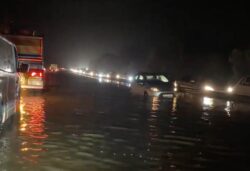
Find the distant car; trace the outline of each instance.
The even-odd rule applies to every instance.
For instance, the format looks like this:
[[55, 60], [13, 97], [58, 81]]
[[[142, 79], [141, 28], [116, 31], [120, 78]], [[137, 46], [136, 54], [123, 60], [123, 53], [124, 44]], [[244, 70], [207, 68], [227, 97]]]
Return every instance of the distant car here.
[[196, 79], [190, 76], [185, 76], [180, 79], [181, 80], [176, 80], [174, 83], [174, 90], [176, 93], [180, 93], [197, 94], [205, 94], [207, 95], [212, 94], [219, 93], [223, 92], [223, 89], [219, 86], [209, 79], [203, 78]]
[[242, 77], [235, 85], [227, 87], [226, 92], [227, 90], [227, 93], [235, 95], [243, 96], [247, 96], [250, 97], [250, 76], [244, 76], [246, 77]]
[[51, 64], [49, 68], [50, 73], [51, 72], [55, 72], [59, 71], [58, 65], [56, 64]]
[[[24, 72], [26, 72], [21, 68], [17, 69], [17, 54], [15, 46], [0, 36], [0, 126], [1, 126], [13, 115], [18, 112], [19, 106], [18, 106], [20, 98], [20, 87], [19, 76], [17, 72], [18, 70]], [[25, 65], [26, 67], [25, 68], [27, 69], [27, 65]]]
[[21, 87], [25, 89], [40, 89], [40, 90], [44, 89], [45, 81], [45, 69], [42, 63], [40, 62], [36, 62], [30, 63], [30, 62], [26, 65], [28, 65], [28, 71], [26, 73], [22, 73], [20, 74], [21, 80]]
[[191, 76], [183, 76], [180, 80], [176, 80], [174, 83], [174, 92], [185, 93], [196, 93], [200, 92], [200, 88], [201, 89], [199, 84], [198, 83], [196, 79]]
[[157, 73], [138, 73], [134, 78], [131, 84], [131, 93], [137, 95], [141, 95], [145, 97], [149, 96], [153, 96], [172, 97], [173, 95], [173, 85], [171, 81], [167, 78], [165, 74]]

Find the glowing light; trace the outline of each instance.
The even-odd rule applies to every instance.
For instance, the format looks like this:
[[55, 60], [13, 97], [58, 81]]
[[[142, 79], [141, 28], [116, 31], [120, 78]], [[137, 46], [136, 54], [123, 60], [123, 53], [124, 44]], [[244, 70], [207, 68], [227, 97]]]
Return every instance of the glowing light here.
[[175, 89], [178, 85], [176, 81], [175, 80], [174, 84]]
[[108, 78], [110, 78], [110, 75], [108, 74], [105, 76]]
[[152, 100], [152, 111], [156, 111], [159, 110], [159, 98], [155, 96], [154, 96]]
[[175, 86], [174, 91], [175, 92], [179, 91], [178, 90]]
[[205, 91], [214, 91], [214, 88], [208, 85], [207, 84], [204, 88]]
[[36, 72], [32, 72], [31, 75], [31, 76], [35, 76], [36, 74]]
[[94, 76], [94, 73], [92, 72], [90, 72], [90, 76]]
[[206, 97], [204, 97], [203, 100], [203, 105], [208, 106], [213, 106], [214, 102], [212, 98]]
[[120, 77], [119, 73], [118, 75], [117, 73], [116, 78], [119, 79]]
[[131, 76], [129, 76], [128, 79], [128, 81], [132, 82], [133, 81], [133, 77]]
[[228, 93], [232, 93], [234, 89], [232, 87], [228, 87], [227, 90]]
[[98, 74], [99, 78], [102, 78], [104, 76], [102, 75], [104, 74], [100, 73]]
[[155, 92], [158, 92], [160, 90], [158, 88], [154, 87], [152, 87], [151, 90]]
[[[21, 135], [26, 137], [28, 138], [22, 141], [20, 147], [20, 152], [27, 153], [25, 152], [29, 151], [29, 154], [25, 157], [29, 160], [35, 162], [40, 155], [43, 150], [46, 150], [43, 148], [44, 140], [49, 136], [46, 134], [44, 122], [45, 122], [45, 116], [44, 105], [45, 101], [44, 98], [38, 97], [37, 96], [33, 97], [28, 97], [24, 96], [26, 97], [21, 97], [20, 104], [20, 121], [19, 130]], [[33, 141], [27, 141], [25, 140], [30, 139], [35, 140]], [[33, 157], [36, 156], [35, 158]]]
[[13, 71], [9, 68], [6, 68], [5, 71], [7, 72], [11, 72]]

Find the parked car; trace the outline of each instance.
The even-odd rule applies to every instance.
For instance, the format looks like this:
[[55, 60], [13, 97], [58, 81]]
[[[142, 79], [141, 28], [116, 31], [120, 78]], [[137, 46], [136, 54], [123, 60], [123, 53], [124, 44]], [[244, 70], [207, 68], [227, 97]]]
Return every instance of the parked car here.
[[141, 95], [146, 97], [149, 96], [153, 96], [172, 97], [173, 95], [173, 83], [169, 80], [165, 74], [159, 73], [139, 73], [137, 74], [136, 74], [131, 84], [131, 93], [137, 95]]
[[21, 68], [17, 68], [17, 54], [16, 50], [15, 45], [14, 45], [2, 37], [0, 35], [0, 124], [1, 126], [13, 115], [18, 112], [19, 106], [18, 106], [20, 98], [20, 87], [19, 76], [18, 71], [22, 72], [26, 72], [27, 68], [26, 64], [21, 65]]

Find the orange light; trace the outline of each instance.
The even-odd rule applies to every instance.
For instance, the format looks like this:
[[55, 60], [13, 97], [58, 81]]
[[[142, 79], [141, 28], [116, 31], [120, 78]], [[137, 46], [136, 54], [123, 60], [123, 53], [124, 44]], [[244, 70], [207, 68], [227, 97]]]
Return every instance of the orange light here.
[[39, 76], [42, 77], [44, 75], [41, 73], [39, 73]]

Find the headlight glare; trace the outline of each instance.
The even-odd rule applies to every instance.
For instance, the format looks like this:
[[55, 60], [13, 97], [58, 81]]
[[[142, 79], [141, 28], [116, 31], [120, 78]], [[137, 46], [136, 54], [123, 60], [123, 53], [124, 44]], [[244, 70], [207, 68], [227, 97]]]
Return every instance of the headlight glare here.
[[232, 87], [228, 87], [227, 90], [228, 93], [232, 93], [233, 92], [233, 88]]
[[153, 88], [152, 86], [151, 91], [158, 92], [160, 90], [158, 88], [154, 87]]
[[212, 86], [206, 85], [204, 88], [205, 91], [214, 91], [214, 88]]

